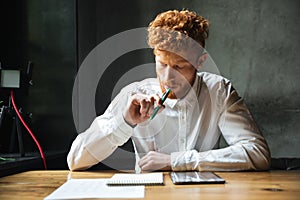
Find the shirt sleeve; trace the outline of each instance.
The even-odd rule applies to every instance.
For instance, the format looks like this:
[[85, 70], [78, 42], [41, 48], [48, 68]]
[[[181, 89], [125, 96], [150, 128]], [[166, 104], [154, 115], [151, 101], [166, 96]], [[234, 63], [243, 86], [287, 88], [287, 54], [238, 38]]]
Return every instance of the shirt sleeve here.
[[112, 154], [117, 148], [117, 147], [122, 145], [132, 136], [133, 132], [133, 128], [126, 123], [122, 115], [124, 107], [126, 103], [128, 92], [123, 90], [112, 102], [103, 115], [96, 117], [88, 129], [82, 133], [79, 134], [73, 142], [70, 150], [67, 157], [67, 162], [70, 170], [83, 170], [88, 168], [100, 162]]
[[[229, 146], [221, 149], [217, 149], [201, 152], [194, 150], [179, 152], [175, 152], [171, 154], [171, 166], [174, 171], [196, 170], [201, 171], [230, 171], [253, 170], [265, 170], [269, 169], [270, 163], [270, 152], [267, 144], [264, 138], [260, 132], [252, 116], [243, 101], [238, 95], [236, 91], [233, 88], [230, 82], [224, 80], [223, 85], [225, 90], [222, 93], [224, 101], [222, 111], [219, 116], [218, 125], [219, 128]], [[219, 97], [222, 101], [222, 97]]]

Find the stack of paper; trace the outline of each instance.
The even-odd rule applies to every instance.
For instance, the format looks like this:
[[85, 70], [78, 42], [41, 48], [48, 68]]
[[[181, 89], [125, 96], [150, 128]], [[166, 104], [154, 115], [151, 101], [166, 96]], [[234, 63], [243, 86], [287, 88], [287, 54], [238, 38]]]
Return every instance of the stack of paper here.
[[116, 186], [112, 187], [107, 185], [106, 182], [110, 179], [70, 179], [51, 194], [45, 198], [45, 200], [64, 199], [69, 199], [92, 198], [144, 198], [144, 194], [145, 188], [144, 186]]

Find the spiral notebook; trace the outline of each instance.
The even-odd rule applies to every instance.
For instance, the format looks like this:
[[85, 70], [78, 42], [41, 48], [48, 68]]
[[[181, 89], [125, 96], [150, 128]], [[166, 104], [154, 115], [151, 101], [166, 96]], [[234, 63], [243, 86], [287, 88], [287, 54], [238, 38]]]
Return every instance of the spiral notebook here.
[[163, 173], [161, 172], [157, 172], [159, 173], [146, 173], [138, 174], [120, 173], [116, 174], [106, 182], [107, 185], [112, 186], [131, 185], [164, 185], [163, 177]]

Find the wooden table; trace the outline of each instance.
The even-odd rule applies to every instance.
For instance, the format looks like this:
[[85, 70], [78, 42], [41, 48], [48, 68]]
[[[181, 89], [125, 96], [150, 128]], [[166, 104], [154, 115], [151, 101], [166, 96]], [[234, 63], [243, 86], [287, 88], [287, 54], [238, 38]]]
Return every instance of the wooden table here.
[[[206, 199], [210, 200], [219, 199], [223, 200], [230, 199], [278, 199], [282, 200], [289, 199], [300, 199], [300, 171], [272, 171], [270, 172], [215, 172], [220, 176], [226, 180], [226, 184], [216, 185], [173, 185], [167, 172], [164, 173], [165, 182], [165, 186], [146, 186], [145, 193], [145, 199], [157, 199], [161, 200], [172, 199]], [[100, 171], [70, 172], [66, 170], [62, 171], [56, 171], [30, 171], [17, 174], [0, 178], [0, 200], [15, 199], [28, 199], [32, 200], [37, 199], [42, 199], [47, 196], [65, 182], [68, 178], [109, 178], [116, 172], [108, 171]]]

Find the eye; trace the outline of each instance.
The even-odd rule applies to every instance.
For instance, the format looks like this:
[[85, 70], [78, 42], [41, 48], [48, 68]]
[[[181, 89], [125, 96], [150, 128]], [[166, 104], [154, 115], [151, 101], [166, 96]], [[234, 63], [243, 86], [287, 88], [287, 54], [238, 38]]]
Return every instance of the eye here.
[[158, 62], [161, 67], [166, 67], [167, 65], [167, 64], [160, 62]]
[[175, 65], [174, 68], [177, 69], [183, 69], [185, 67], [181, 65]]

